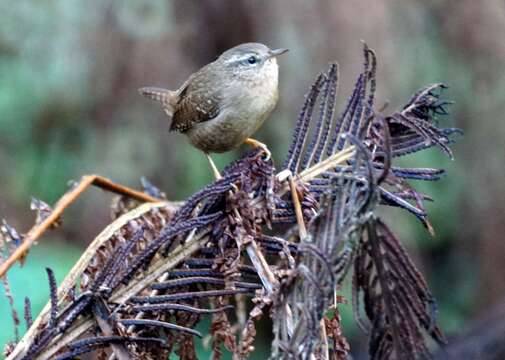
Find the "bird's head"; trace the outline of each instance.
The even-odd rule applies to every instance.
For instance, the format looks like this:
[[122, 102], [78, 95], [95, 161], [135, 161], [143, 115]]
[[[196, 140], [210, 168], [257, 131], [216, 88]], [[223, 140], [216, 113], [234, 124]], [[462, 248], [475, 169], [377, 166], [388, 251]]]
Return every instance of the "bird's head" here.
[[265, 45], [260, 43], [244, 43], [228, 50], [221, 55], [217, 61], [221, 63], [230, 73], [243, 79], [247, 79], [252, 80], [256, 79], [260, 80], [265, 77], [274, 76], [277, 78], [278, 68], [276, 57], [288, 51], [288, 49], [271, 49]]

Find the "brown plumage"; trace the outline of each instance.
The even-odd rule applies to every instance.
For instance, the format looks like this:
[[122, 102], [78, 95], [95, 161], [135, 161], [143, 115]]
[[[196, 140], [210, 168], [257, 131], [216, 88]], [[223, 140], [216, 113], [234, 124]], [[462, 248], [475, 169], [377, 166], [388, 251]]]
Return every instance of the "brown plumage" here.
[[176, 91], [152, 87], [140, 88], [140, 93], [146, 97], [161, 103], [171, 122], [170, 129], [186, 134], [193, 145], [206, 153], [228, 151], [246, 142], [267, 148], [260, 143], [248, 139], [261, 125], [273, 109], [278, 99], [278, 67], [275, 57], [287, 51], [284, 49], [272, 50], [260, 43], [246, 43], [233, 48], [225, 52], [215, 61], [205, 66], [195, 73]]
[[145, 96], [162, 104], [165, 111], [171, 120], [170, 130], [183, 133], [190, 129], [194, 124], [210, 120], [216, 117], [219, 112], [219, 104], [221, 99], [219, 87], [212, 86], [212, 82], [217, 80], [216, 71], [211, 67], [207, 66], [191, 76], [177, 91], [173, 91], [160, 88], [147, 87], [140, 89], [140, 93]]

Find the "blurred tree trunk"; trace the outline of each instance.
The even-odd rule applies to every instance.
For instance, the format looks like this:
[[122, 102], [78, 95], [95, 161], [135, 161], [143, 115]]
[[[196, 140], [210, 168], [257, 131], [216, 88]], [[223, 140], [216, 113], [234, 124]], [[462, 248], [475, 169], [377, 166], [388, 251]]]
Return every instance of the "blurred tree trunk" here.
[[503, 72], [496, 70], [505, 68], [505, 43], [499, 33], [503, 34], [505, 26], [505, 2], [498, 0], [491, 0], [484, 3], [468, 0], [454, 0], [450, 1], [431, 1], [431, 10], [441, 30], [440, 34], [443, 38], [446, 46], [457, 60], [465, 63], [471, 74], [460, 74], [471, 78], [474, 101], [457, 100], [457, 125], [465, 130], [464, 146], [458, 147], [457, 154], [462, 153], [463, 157], [458, 159], [467, 170], [465, 180], [467, 192], [460, 199], [463, 213], [468, 221], [461, 225], [457, 243], [461, 250], [478, 263], [475, 268], [479, 269], [477, 294], [479, 306], [477, 310], [496, 303], [505, 296], [505, 277], [503, 273], [503, 259], [505, 259], [505, 242], [502, 237], [505, 232], [505, 183], [504, 148], [505, 130], [501, 114], [505, 114], [505, 105], [502, 86], [504, 79]]

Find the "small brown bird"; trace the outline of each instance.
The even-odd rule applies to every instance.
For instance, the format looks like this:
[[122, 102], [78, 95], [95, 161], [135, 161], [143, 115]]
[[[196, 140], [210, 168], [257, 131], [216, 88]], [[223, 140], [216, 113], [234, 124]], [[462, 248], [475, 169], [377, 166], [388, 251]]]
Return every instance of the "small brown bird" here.
[[139, 92], [146, 97], [161, 103], [166, 113], [171, 120], [170, 130], [175, 130], [187, 135], [192, 145], [206, 153], [216, 176], [218, 172], [208, 153], [220, 153], [228, 151], [246, 143], [256, 147], [261, 147], [270, 158], [270, 153], [266, 146], [250, 137], [263, 123], [278, 102], [278, 68], [276, 57], [288, 51], [287, 49], [270, 49], [261, 43], [245, 43], [227, 50], [214, 61], [205, 66], [195, 73], [176, 91], [152, 87], [140, 88]]

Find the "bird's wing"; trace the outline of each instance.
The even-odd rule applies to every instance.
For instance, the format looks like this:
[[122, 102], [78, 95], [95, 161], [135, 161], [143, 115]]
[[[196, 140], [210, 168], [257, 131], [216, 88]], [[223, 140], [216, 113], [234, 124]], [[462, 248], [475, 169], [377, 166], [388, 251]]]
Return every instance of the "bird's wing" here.
[[191, 76], [188, 80], [178, 91], [178, 102], [174, 113], [172, 119], [170, 130], [175, 130], [180, 132], [184, 132], [188, 130], [195, 124], [211, 120], [219, 114], [220, 110], [219, 105], [222, 99], [221, 91], [217, 90], [221, 87], [216, 85], [216, 82], [223, 81], [216, 76], [216, 74], [210, 64]]

